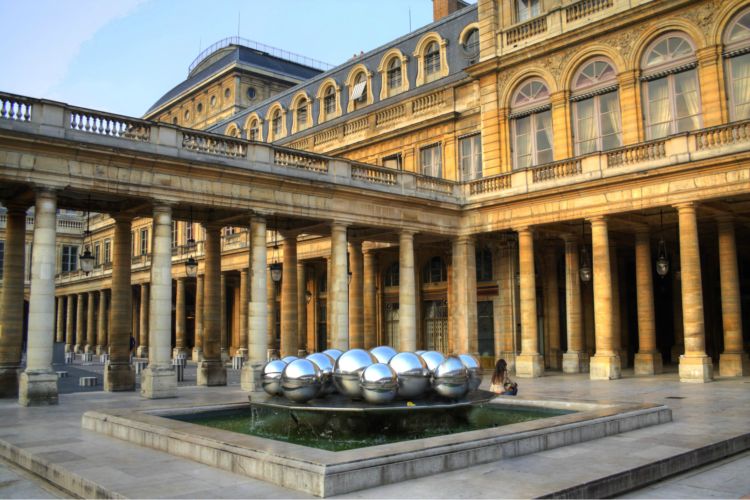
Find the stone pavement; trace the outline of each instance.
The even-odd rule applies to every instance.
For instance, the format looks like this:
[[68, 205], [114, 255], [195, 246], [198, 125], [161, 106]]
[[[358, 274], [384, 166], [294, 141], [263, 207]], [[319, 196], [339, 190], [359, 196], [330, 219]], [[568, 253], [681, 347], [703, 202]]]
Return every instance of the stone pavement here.
[[[590, 381], [586, 375], [553, 374], [539, 379], [520, 379], [520, 394], [538, 398], [665, 403], [673, 410], [674, 422], [531, 455], [502, 460], [465, 469], [347, 494], [349, 498], [530, 498], [568, 491], [569, 496], [603, 496], [581, 490], [581, 485], [606, 482], [613, 476], [632, 480], [633, 473], [656, 462], [705, 448], [727, 440], [750, 448], [750, 378], [722, 379], [710, 384], [683, 384], [674, 373], [651, 377], [634, 377], [626, 370], [624, 379], [613, 381]], [[299, 498], [307, 495], [115, 439], [81, 430], [81, 415], [88, 409], [117, 408], [153, 408], [244, 401], [247, 395], [237, 386], [213, 388], [183, 386], [178, 389], [179, 398], [169, 400], [146, 401], [136, 393], [112, 393], [98, 392], [61, 394], [59, 407], [25, 408], [10, 400], [0, 400], [0, 454], [6, 456], [12, 448], [23, 458], [33, 456], [44, 465], [45, 475], [60, 474], [63, 488], [70, 490], [85, 484], [91, 497], [112, 494], [130, 497], [241, 498]], [[718, 483], [715, 491], [723, 497]]]

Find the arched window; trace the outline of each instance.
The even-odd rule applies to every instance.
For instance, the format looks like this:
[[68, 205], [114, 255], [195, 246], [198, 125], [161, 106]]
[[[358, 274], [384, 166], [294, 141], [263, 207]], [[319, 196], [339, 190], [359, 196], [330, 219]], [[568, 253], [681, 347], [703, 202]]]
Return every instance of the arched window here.
[[440, 256], [435, 256], [429, 260], [429, 262], [423, 267], [422, 278], [423, 283], [438, 283], [447, 281], [447, 269], [444, 261]]
[[725, 70], [729, 103], [730, 119], [734, 121], [749, 119], [750, 117], [750, 9], [745, 9], [730, 22], [724, 35], [725, 55]]
[[395, 262], [388, 267], [385, 272], [384, 277], [384, 286], [389, 287], [395, 286], [399, 286], [399, 263]]
[[514, 155], [514, 168], [523, 168], [551, 162], [553, 158], [552, 131], [552, 123], [550, 107], [550, 95], [546, 84], [537, 77], [521, 84], [514, 94], [511, 100], [511, 116], [512, 144]]
[[470, 59], [476, 58], [479, 54], [480, 47], [479, 44], [479, 30], [476, 28], [471, 28], [464, 38], [462, 46], [465, 53]]
[[642, 61], [644, 117], [647, 135], [649, 139], [661, 138], [672, 134], [694, 130], [701, 127], [701, 107], [696, 65], [695, 49], [689, 39], [679, 33], [669, 33], [655, 40], [645, 51]]
[[261, 137], [259, 123], [258, 119], [253, 119], [249, 124], [247, 130], [247, 136], [249, 140], [254, 141], [260, 141]]
[[336, 113], [336, 92], [335, 88], [331, 85], [326, 90], [324, 96], [324, 111], [326, 116], [330, 116]]
[[440, 52], [439, 43], [433, 41], [428, 44], [424, 54], [424, 63], [425, 73], [428, 80], [432, 76], [439, 74], [441, 69]]
[[387, 85], [389, 90], [397, 90], [401, 88], [402, 84], [402, 66], [400, 58], [396, 56], [391, 59], [388, 64], [387, 75]]
[[276, 140], [282, 136], [283, 129], [282, 118], [282, 113], [280, 109], [276, 109], [272, 114], [271, 123], [271, 127], [273, 136], [272, 140]]
[[351, 86], [350, 101], [352, 104], [350, 110], [357, 109], [368, 103], [367, 75], [363, 72], [356, 73], [356, 75]]
[[241, 134], [240, 129], [234, 124], [230, 124], [227, 128], [225, 134], [231, 137], [240, 138]]
[[477, 249], [475, 253], [476, 271], [476, 282], [489, 281], [493, 280], [493, 258], [491, 250], [487, 247], [482, 249]]
[[605, 151], [621, 146], [621, 121], [619, 103], [619, 94], [616, 73], [613, 67], [608, 61], [601, 59], [595, 59], [582, 66], [573, 78], [571, 95], [574, 127], [574, 139], [577, 155], [582, 155], [598, 151]]
[[296, 113], [296, 130], [299, 131], [306, 129], [308, 125], [308, 103], [307, 99], [300, 99], [297, 104]]

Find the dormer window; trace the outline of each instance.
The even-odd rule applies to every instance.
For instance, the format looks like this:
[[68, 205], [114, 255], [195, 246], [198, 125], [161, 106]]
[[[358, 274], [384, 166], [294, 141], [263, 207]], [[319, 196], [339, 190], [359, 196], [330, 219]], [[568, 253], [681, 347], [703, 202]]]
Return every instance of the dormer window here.
[[333, 115], [336, 111], [336, 92], [334, 86], [330, 86], [325, 90], [324, 103], [324, 108], [326, 115]]
[[402, 84], [402, 68], [401, 61], [399, 57], [393, 57], [388, 64], [387, 77], [387, 82], [389, 90], [396, 90], [400, 88]]
[[360, 73], [355, 77], [354, 84], [352, 90], [351, 99], [356, 102], [364, 103], [366, 100], [366, 89], [367, 81], [366, 77], [364, 73]]
[[272, 120], [272, 126], [274, 137], [278, 137], [281, 133], [281, 110], [276, 110], [273, 115]]
[[424, 57], [424, 62], [425, 72], [428, 77], [436, 74], [440, 73], [440, 49], [438, 43], [433, 41], [434, 42], [430, 42], [426, 49]]
[[307, 128], [308, 123], [308, 110], [307, 108], [308, 104], [306, 100], [301, 100], [298, 104], [296, 112], [297, 130], [302, 130]]

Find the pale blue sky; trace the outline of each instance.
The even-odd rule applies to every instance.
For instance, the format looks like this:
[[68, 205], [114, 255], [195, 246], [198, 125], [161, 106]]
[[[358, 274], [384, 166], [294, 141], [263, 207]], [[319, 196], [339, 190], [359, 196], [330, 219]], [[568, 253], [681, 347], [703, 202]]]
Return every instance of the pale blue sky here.
[[0, 76], [0, 91], [57, 100], [80, 106], [139, 117], [163, 94], [186, 77], [189, 65], [200, 51], [220, 39], [237, 34], [238, 12], [240, 17], [240, 36], [336, 65], [342, 63], [356, 53], [372, 49], [409, 32], [409, 10], [412, 30], [432, 22], [432, 0], [113, 0], [0, 0], [0, 17], [3, 35], [0, 39], [0, 61], [4, 62]]

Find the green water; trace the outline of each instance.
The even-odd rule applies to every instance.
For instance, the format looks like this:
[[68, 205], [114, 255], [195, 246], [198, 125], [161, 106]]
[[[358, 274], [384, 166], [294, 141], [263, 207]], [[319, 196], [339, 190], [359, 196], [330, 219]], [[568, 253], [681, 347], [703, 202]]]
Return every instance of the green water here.
[[341, 451], [402, 441], [418, 439], [501, 426], [571, 413], [567, 411], [525, 407], [490, 405], [473, 405], [475, 406], [449, 409], [422, 410], [414, 412], [382, 413], [322, 412], [252, 407], [247, 409], [187, 415], [172, 417], [179, 420], [235, 432], [333, 451]]

